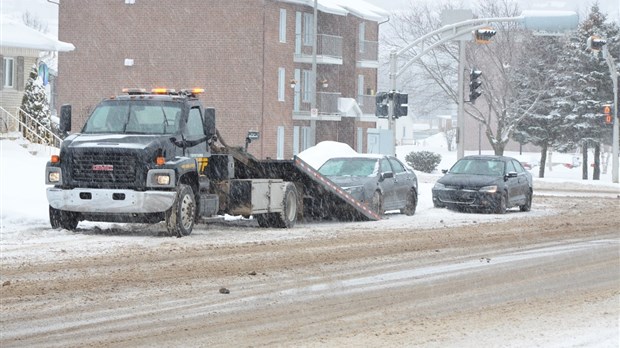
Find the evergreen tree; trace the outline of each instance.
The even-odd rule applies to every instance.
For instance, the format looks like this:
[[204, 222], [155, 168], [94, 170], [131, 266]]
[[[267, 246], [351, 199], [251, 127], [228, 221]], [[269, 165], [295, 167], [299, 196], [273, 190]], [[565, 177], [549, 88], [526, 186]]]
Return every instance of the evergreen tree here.
[[[22, 122], [26, 123], [30, 129], [34, 130], [38, 135], [45, 136], [46, 130], [51, 130], [51, 115], [45, 91], [38, 77], [38, 73], [36, 65], [33, 65], [29, 75], [29, 78], [26, 84], [24, 95], [22, 99], [21, 109], [30, 117], [22, 116]], [[32, 141], [36, 142], [40, 141], [35, 137], [27, 137], [27, 130], [23, 129], [24, 135]], [[30, 119], [32, 116], [40, 125]]]
[[591, 52], [586, 47], [586, 43], [589, 37], [596, 35], [606, 38], [609, 52], [620, 52], [620, 31], [617, 23], [606, 23], [606, 15], [600, 12], [597, 4], [594, 4], [585, 20], [581, 22], [576, 33], [571, 39], [571, 43], [567, 46], [568, 68], [570, 78], [565, 85], [572, 91], [569, 101], [573, 103], [572, 111], [565, 117], [572, 123], [572, 131], [567, 134], [567, 146], [581, 147], [583, 154], [583, 179], [588, 179], [588, 171], [587, 152], [590, 147], [594, 147], [595, 153], [593, 178], [598, 181], [600, 173], [600, 148], [603, 143], [611, 144], [611, 129], [604, 126], [603, 119], [602, 105], [613, 101], [613, 85], [610, 77], [609, 68], [601, 52]]

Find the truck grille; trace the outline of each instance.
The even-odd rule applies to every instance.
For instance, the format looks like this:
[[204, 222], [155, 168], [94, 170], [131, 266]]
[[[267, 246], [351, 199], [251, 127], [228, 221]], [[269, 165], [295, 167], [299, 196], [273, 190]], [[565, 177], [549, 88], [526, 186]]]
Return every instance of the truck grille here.
[[133, 183], [136, 178], [136, 166], [139, 160], [132, 154], [101, 152], [84, 152], [82, 153], [77, 153], [73, 156], [71, 169], [72, 177], [75, 181], [95, 183]]

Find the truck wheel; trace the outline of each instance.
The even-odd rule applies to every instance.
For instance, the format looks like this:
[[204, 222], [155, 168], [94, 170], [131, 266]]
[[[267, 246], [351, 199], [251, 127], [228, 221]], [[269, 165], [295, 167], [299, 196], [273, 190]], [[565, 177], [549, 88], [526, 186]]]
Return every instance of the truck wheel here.
[[274, 216], [275, 220], [274, 223], [274, 227], [285, 228], [290, 228], [294, 226], [296, 222], [297, 216], [297, 208], [298, 196], [296, 188], [293, 183], [287, 183], [285, 186], [285, 190], [282, 205], [283, 211], [280, 213], [275, 213]]
[[192, 231], [195, 219], [196, 209], [196, 205], [195, 196], [190, 186], [184, 184], [180, 184], [178, 190], [176, 199], [174, 204], [166, 213], [166, 223], [167, 229], [170, 235], [173, 236], [181, 237], [190, 235]]
[[404, 214], [408, 216], [410, 216], [414, 215], [417, 207], [417, 194], [416, 192], [413, 188], [408, 195], [407, 200], [406, 206], [402, 209], [400, 210], [402, 214]]
[[75, 230], [78, 224], [78, 218], [76, 214], [72, 212], [59, 210], [49, 206], [49, 216], [51, 227], [55, 229], [61, 228], [69, 230]]

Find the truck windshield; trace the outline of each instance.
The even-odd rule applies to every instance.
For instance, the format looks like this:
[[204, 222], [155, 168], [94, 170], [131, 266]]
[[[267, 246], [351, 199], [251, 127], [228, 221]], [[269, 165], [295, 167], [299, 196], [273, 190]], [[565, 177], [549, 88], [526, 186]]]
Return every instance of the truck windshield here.
[[171, 134], [178, 133], [182, 111], [180, 105], [173, 103], [156, 103], [149, 101], [143, 103], [139, 101], [114, 101], [100, 104], [93, 112], [87, 121], [81, 133], [102, 133], [127, 134]]

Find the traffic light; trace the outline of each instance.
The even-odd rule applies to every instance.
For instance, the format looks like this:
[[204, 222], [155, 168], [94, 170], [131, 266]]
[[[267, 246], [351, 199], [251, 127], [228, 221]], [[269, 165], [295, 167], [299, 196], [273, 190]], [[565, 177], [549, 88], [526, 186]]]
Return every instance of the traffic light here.
[[376, 110], [375, 115], [378, 117], [384, 117], [388, 116], [388, 93], [384, 92], [380, 92], [376, 94]]
[[485, 44], [490, 43], [490, 40], [496, 33], [497, 32], [490, 27], [485, 27], [478, 29], [474, 30], [474, 36], [476, 43], [481, 44]]
[[610, 125], [613, 124], [612, 107], [612, 105], [606, 104], [607, 105], [603, 105], [603, 109], [604, 119], [606, 125]]
[[393, 114], [395, 118], [397, 118], [403, 116], [407, 116], [408, 112], [408, 94], [404, 93], [394, 93], [394, 110]]
[[472, 68], [470, 72], [470, 81], [469, 86], [470, 90], [469, 97], [469, 101], [472, 103], [476, 102], [475, 101], [482, 93], [479, 89], [482, 84], [482, 83], [479, 79], [482, 74], [483, 73], [479, 70], [475, 70], [475, 68]]
[[604, 45], [606, 44], [606, 40], [601, 38], [598, 36], [590, 36], [587, 40], [587, 48], [592, 51], [595, 52], [602, 50]]

